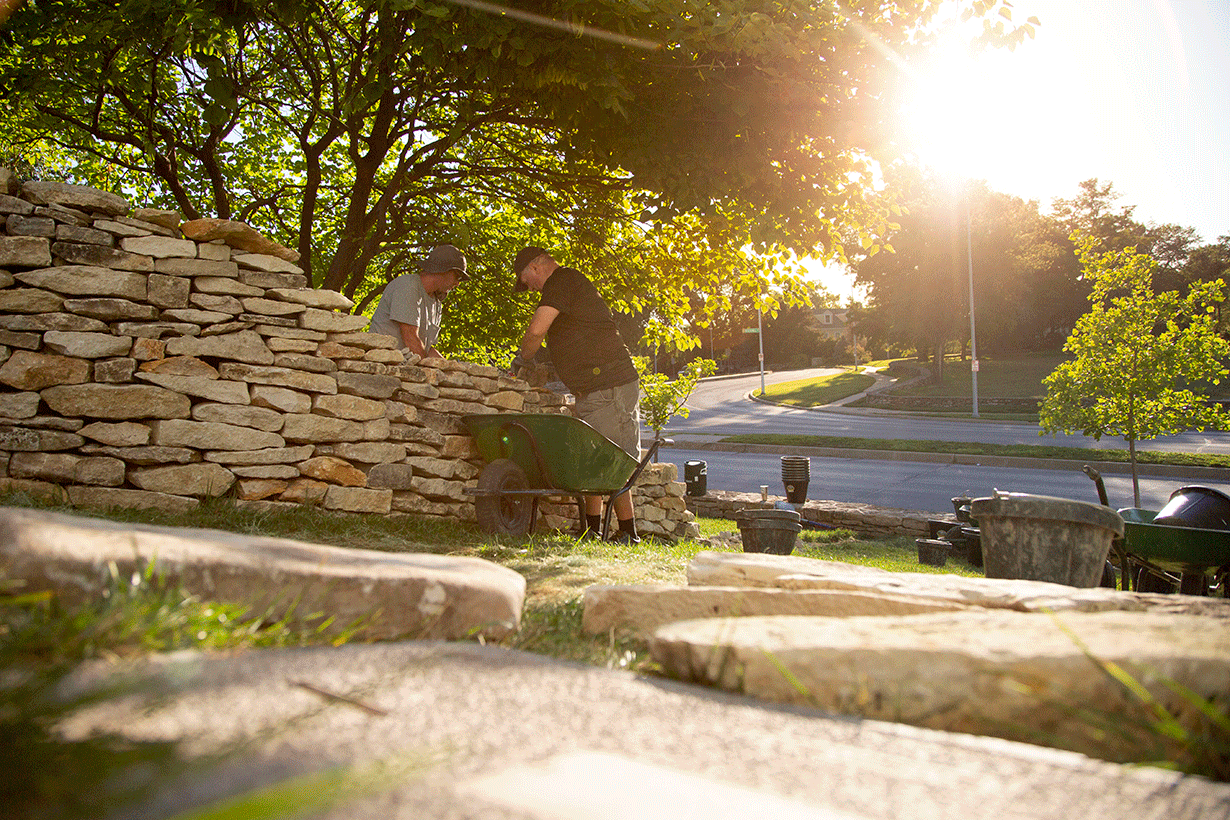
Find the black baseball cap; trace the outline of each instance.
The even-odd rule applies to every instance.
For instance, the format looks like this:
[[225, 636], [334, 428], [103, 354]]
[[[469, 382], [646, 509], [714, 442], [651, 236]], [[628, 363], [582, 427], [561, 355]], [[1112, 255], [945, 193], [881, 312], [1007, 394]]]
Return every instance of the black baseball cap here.
[[522, 272], [528, 265], [541, 256], [549, 254], [546, 250], [540, 247], [534, 246], [527, 246], [520, 251], [515, 258], [513, 266], [515, 275], [514, 293], [527, 290], [528, 286], [521, 280], [520, 276]]

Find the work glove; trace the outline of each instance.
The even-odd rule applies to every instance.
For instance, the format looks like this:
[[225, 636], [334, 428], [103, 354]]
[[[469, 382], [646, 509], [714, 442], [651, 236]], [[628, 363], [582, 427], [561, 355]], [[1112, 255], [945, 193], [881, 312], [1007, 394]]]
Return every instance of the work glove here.
[[509, 372], [514, 376], [518, 374], [522, 368], [526, 368], [530, 365], [530, 361], [523, 358], [518, 351], [512, 360]]

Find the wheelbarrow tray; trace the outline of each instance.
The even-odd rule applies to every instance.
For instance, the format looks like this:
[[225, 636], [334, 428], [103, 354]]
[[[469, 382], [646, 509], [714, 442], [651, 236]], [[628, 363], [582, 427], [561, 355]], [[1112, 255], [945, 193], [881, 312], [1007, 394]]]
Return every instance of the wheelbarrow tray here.
[[1124, 550], [1131, 555], [1137, 556], [1163, 568], [1177, 572], [1230, 565], [1230, 531], [1172, 526], [1152, 523], [1157, 512], [1136, 508], [1125, 508], [1118, 511], [1125, 523]]
[[638, 461], [584, 421], [571, 416], [556, 414], [485, 414], [463, 416], [463, 421], [474, 440], [480, 455], [488, 464], [504, 457], [511, 460], [525, 472], [530, 489], [554, 489], [572, 493], [610, 494], [622, 489], [638, 466]]

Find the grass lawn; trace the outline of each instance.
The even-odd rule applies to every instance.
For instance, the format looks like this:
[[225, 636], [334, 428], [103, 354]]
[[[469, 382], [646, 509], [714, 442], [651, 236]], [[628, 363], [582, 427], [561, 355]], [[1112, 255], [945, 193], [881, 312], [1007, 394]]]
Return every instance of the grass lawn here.
[[818, 379], [807, 379], [781, 383], [767, 386], [763, 395], [772, 401], [789, 406], [802, 407], [820, 406], [862, 392], [875, 383], [875, 377], [861, 373], [845, 372]]
[[[1005, 398], [1042, 397], [1046, 394], [1041, 382], [1067, 357], [1061, 354], [1038, 354], [1005, 359], [984, 357], [979, 358], [978, 387], [980, 397], [1001, 397]], [[942, 384], [922, 383], [893, 389], [895, 394], [907, 396], [942, 397], [960, 396], [967, 397], [972, 394], [972, 377], [969, 361], [945, 360]]]

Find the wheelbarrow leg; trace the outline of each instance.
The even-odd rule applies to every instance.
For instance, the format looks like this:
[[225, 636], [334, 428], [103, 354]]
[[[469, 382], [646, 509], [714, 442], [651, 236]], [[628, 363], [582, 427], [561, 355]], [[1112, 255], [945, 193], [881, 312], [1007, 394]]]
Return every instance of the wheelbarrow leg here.
[[587, 515], [585, 503], [585, 495], [578, 494], [574, 496], [578, 511], [579, 533], [584, 534], [588, 528]]

